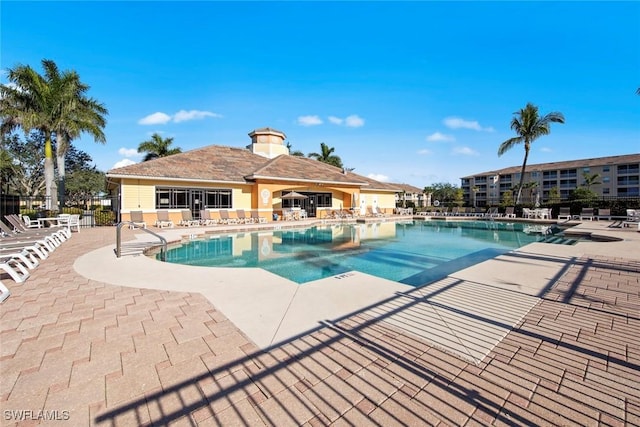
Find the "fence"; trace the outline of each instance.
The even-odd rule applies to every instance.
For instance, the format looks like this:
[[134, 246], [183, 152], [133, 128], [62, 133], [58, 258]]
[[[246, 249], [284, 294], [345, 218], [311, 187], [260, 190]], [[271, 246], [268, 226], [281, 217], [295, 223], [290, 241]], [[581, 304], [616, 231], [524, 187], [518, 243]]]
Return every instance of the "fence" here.
[[33, 219], [40, 217], [50, 217], [61, 213], [80, 214], [80, 227], [109, 226], [115, 225], [118, 222], [119, 216], [118, 198], [114, 196], [89, 196], [74, 200], [67, 199], [62, 209], [47, 209], [47, 199], [43, 197], [15, 196], [3, 195], [0, 201], [0, 208], [2, 208], [2, 218], [7, 214], [14, 214], [26, 215]]

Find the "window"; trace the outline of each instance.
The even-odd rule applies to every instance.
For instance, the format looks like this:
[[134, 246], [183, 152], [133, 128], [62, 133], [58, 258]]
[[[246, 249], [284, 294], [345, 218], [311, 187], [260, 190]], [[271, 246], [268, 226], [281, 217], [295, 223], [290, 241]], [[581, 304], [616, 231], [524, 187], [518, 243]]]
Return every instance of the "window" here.
[[602, 189], [603, 193], [604, 194], [610, 194], [610, 189], [607, 187], [606, 187]]
[[604, 183], [608, 183], [610, 182], [610, 178], [609, 176], [605, 176], [602, 178], [602, 182]]
[[204, 208], [223, 209], [232, 208], [232, 189], [222, 189], [210, 190], [182, 188], [166, 188], [156, 187], [156, 209], [187, 209], [197, 202], [194, 200], [200, 198], [204, 191]]
[[610, 172], [610, 166], [603, 166], [603, 172]]
[[590, 169], [589, 167], [585, 167], [582, 169], [583, 173], [590, 173]]

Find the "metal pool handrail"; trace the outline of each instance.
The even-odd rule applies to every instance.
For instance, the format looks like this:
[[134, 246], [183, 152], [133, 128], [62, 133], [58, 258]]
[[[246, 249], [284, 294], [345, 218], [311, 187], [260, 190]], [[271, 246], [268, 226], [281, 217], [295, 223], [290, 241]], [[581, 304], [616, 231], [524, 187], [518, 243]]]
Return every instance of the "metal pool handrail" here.
[[[117, 225], [116, 246], [116, 254], [117, 258], [121, 257], [122, 242], [121, 241], [121, 230], [124, 225], [134, 225], [134, 223], [130, 221], [122, 221]], [[158, 234], [146, 228], [139, 228], [139, 229], [148, 233], [159, 239], [162, 246], [160, 257], [162, 261], [166, 261], [167, 244], [167, 240]]]

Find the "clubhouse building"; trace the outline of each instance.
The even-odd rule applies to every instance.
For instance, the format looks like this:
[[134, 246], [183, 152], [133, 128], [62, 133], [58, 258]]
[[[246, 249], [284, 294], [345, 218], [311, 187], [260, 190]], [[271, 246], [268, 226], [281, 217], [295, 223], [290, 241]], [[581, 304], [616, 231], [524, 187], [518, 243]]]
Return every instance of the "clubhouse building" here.
[[121, 220], [130, 220], [130, 211], [142, 211], [147, 223], [154, 224], [157, 210], [168, 210], [171, 218], [176, 224], [181, 218], [182, 210], [189, 209], [194, 219], [198, 219], [202, 210], [208, 210], [214, 219], [219, 217], [219, 211], [226, 210], [233, 218], [238, 210], [257, 211], [260, 216], [271, 221], [275, 214], [282, 218], [283, 212], [292, 209], [305, 210], [307, 217], [326, 218], [336, 211], [348, 211], [362, 215], [372, 210], [391, 214], [396, 206], [396, 195], [400, 190], [394, 185], [380, 182], [333, 166], [314, 159], [290, 155], [285, 142], [286, 136], [283, 132], [270, 128], [260, 128], [249, 133], [252, 142], [246, 148], [212, 145], [173, 155], [110, 170], [106, 173], [110, 192], [117, 195]]

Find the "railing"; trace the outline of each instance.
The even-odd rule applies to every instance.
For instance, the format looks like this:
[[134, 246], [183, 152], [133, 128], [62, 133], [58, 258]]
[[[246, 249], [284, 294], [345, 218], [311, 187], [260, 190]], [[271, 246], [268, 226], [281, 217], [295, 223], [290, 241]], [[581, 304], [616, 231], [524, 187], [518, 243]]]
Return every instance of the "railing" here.
[[120, 258], [122, 254], [121, 230], [124, 225], [131, 225], [154, 236], [159, 239], [162, 246], [160, 254], [161, 261], [166, 261], [167, 243], [166, 239], [154, 232], [146, 228], [142, 228], [136, 227], [134, 223], [130, 221], [123, 221], [117, 225], [116, 248], [116, 254], [117, 258]]

